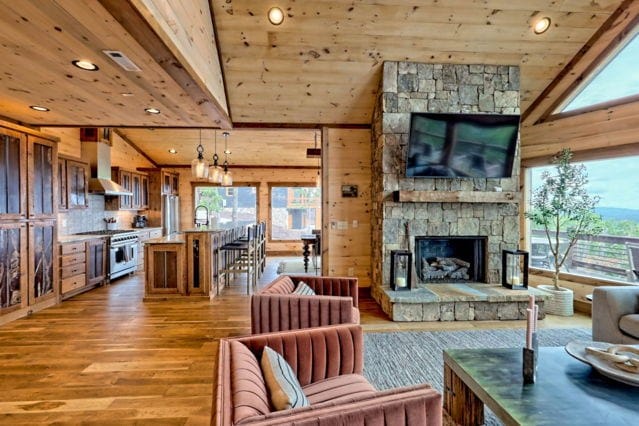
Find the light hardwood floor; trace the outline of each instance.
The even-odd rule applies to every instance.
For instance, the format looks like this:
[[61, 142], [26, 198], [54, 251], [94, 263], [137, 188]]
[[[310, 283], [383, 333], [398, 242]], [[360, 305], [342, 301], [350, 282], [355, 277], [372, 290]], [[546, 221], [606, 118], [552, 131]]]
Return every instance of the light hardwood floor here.
[[[143, 275], [136, 274], [66, 301], [59, 305], [0, 327], [0, 424], [49, 424], [53, 423], [186, 425], [209, 424], [212, 406], [213, 372], [217, 355], [217, 340], [222, 337], [250, 333], [249, 302], [243, 284], [231, 286], [212, 302], [203, 299], [143, 302]], [[373, 300], [361, 300], [362, 323], [365, 331], [428, 330], [445, 330], [502, 327], [524, 327], [522, 322], [393, 323], [386, 318]], [[541, 323], [546, 327], [590, 327], [590, 317], [576, 316], [568, 319], [549, 317]], [[262, 286], [277, 276], [275, 270], [280, 259], [272, 258], [261, 280]]]

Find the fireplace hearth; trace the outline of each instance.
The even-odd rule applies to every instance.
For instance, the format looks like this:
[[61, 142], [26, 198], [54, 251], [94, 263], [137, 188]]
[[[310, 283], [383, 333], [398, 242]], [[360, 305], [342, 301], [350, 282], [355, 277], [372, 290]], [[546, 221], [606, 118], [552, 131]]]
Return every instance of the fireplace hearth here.
[[442, 283], [453, 283], [486, 282], [485, 270], [486, 256], [486, 237], [435, 237], [417, 236], [415, 240], [415, 268], [420, 281], [427, 284]]

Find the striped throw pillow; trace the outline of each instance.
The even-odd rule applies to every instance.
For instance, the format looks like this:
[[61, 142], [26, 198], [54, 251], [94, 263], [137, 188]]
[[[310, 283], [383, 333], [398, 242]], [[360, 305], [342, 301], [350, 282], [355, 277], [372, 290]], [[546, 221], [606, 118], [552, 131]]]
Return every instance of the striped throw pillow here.
[[297, 284], [295, 290], [291, 293], [299, 295], [316, 295], [316, 294], [312, 288], [308, 286], [305, 282], [301, 281]]
[[262, 354], [261, 363], [262, 372], [269, 392], [272, 406], [277, 410], [282, 410], [305, 407], [311, 405], [303, 392], [300, 384], [291, 367], [281, 355], [269, 347], [265, 346]]

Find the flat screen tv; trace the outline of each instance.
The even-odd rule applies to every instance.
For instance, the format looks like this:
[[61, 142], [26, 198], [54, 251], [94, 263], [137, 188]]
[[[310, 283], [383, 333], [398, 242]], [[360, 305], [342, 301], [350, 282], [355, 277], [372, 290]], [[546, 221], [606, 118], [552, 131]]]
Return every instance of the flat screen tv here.
[[468, 114], [412, 113], [406, 167], [406, 177], [463, 178], [498, 178], [511, 177], [518, 137], [519, 115]]

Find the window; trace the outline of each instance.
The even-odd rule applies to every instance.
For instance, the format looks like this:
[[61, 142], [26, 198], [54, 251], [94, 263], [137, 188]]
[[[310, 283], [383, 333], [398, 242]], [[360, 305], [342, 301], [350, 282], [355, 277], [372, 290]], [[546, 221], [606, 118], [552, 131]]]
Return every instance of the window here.
[[316, 187], [271, 187], [271, 240], [299, 240], [303, 234], [311, 234], [313, 229], [319, 229], [321, 225], [321, 216], [320, 212], [321, 198], [321, 189]]
[[[604, 222], [604, 231], [599, 235], [585, 239], [580, 239], [570, 252], [569, 259], [564, 263], [563, 271], [573, 274], [629, 282], [639, 282], [639, 187], [633, 183], [639, 181], [639, 170], [636, 166], [639, 156], [583, 162], [587, 169], [589, 181], [588, 188], [589, 194], [598, 195], [600, 199], [596, 212], [601, 215]], [[532, 223], [529, 237], [530, 245], [530, 266], [550, 270], [554, 261], [550, 252], [545, 233], [541, 228], [535, 229]], [[553, 167], [539, 167], [531, 169], [530, 192], [541, 185], [540, 178], [542, 172]]]
[[195, 188], [194, 208], [202, 205], [208, 208], [209, 214], [209, 225], [216, 227], [226, 229], [238, 226], [252, 224], [257, 222], [256, 187], [233, 187], [201, 186]]
[[639, 94], [639, 74], [637, 70], [639, 66], [639, 34], [634, 34], [625, 45], [615, 51], [597, 72], [584, 82], [572, 97], [560, 107], [558, 112], [567, 112], [592, 106]]

